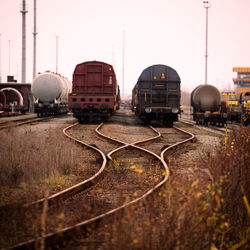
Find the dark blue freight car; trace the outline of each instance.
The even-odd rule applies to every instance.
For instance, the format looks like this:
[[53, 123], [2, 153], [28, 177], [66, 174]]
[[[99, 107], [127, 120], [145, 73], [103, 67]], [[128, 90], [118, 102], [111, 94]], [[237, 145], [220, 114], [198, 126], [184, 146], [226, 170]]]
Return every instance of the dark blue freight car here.
[[180, 84], [181, 80], [177, 72], [172, 68], [168, 66], [159, 64], [158, 65], [154, 65], [147, 68], [142, 72], [137, 82], [132, 91], [132, 110], [137, 115], [144, 119], [146, 122], [150, 122], [152, 120], [156, 120], [163, 121], [167, 126], [172, 127], [174, 121], [178, 121], [178, 114], [180, 114]]

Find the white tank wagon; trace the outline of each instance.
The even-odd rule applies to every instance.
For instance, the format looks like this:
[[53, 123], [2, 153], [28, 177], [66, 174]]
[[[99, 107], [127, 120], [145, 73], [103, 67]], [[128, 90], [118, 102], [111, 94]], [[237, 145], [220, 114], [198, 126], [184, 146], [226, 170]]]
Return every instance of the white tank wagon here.
[[67, 78], [55, 73], [48, 71], [38, 74], [34, 79], [31, 86], [31, 92], [35, 99], [34, 112], [37, 113], [37, 116], [45, 116], [62, 114], [68, 112], [68, 94], [71, 93], [72, 85]]

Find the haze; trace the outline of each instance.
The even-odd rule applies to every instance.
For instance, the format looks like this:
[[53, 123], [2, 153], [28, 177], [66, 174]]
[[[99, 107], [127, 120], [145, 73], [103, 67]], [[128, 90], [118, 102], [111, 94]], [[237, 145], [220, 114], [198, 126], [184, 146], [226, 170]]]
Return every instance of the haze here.
[[[126, 27], [125, 36], [125, 93], [130, 94], [132, 89], [143, 69], [154, 64], [165, 64], [175, 69], [181, 77], [182, 90], [191, 91], [198, 85], [204, 83], [205, 75], [205, 9], [201, 0], [94, 0], [37, 0], [37, 72], [42, 72], [46, 70], [56, 71], [56, 33], [59, 33], [59, 57], [58, 72], [72, 80], [72, 75], [76, 64], [90, 60], [98, 60], [114, 64], [119, 85], [122, 86], [122, 55], [123, 27]], [[209, 9], [208, 40], [208, 83], [215, 85], [221, 90], [233, 90], [232, 78], [236, 75], [232, 71], [233, 66], [250, 67], [250, 35], [249, 31], [250, 15], [250, 0], [213, 0]], [[0, 0], [1, 70], [2, 81], [6, 82], [6, 76], [10, 73], [21, 83], [22, 16], [20, 11], [22, 0]], [[28, 7], [26, 35], [27, 42], [26, 77], [27, 82], [32, 82], [33, 66], [33, 0], [25, 0]], [[10, 41], [10, 58], [9, 55], [9, 39]]]

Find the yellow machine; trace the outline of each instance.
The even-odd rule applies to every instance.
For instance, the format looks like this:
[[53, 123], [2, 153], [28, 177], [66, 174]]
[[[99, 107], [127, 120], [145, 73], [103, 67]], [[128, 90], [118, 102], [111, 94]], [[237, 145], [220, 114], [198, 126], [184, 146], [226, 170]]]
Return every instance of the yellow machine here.
[[245, 106], [246, 108], [250, 109], [250, 100], [246, 102]]
[[244, 100], [242, 104], [242, 121], [243, 125], [247, 126], [248, 125], [250, 124], [250, 100]]
[[241, 122], [245, 125], [246, 125], [250, 124], [250, 67], [234, 67], [232, 71], [237, 73], [237, 77], [232, 79], [234, 80], [233, 81], [236, 86], [236, 99], [239, 103], [238, 105], [241, 109]]
[[239, 103], [236, 98], [236, 93], [234, 92], [221, 92], [221, 101], [226, 103], [227, 108], [228, 107], [237, 106], [239, 105]]

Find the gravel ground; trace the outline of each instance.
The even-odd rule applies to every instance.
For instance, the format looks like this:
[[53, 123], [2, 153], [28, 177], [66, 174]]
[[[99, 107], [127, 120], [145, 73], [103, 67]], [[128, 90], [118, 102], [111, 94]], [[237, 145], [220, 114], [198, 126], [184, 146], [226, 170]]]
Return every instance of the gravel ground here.
[[32, 118], [37, 117], [36, 114], [32, 113], [27, 113], [23, 115], [18, 115], [7, 117], [0, 117], [0, 124], [3, 122], [10, 121], [14, 121], [20, 119]]
[[[130, 197], [138, 196], [142, 190], [151, 186], [160, 179], [161, 173], [160, 166], [153, 158], [146, 161], [141, 159], [145, 156], [135, 150], [124, 150], [114, 156], [118, 163], [110, 162], [108, 166], [108, 173], [104, 180], [93, 189], [86, 193], [81, 197], [68, 201], [57, 211], [58, 215], [55, 219], [54, 225], [48, 226], [51, 228], [60, 228], [64, 225], [70, 225], [74, 222], [83, 220], [87, 214], [79, 212], [79, 207], [85, 208], [93, 215], [99, 212], [103, 206], [107, 209], [119, 205]], [[202, 180], [204, 186], [211, 183], [212, 179], [208, 169], [199, 169], [198, 162], [206, 154], [215, 152], [217, 146], [221, 143], [223, 136], [217, 133], [188, 125], [177, 121], [174, 125], [187, 130], [195, 134], [197, 140], [193, 143], [174, 154], [169, 156], [167, 160], [171, 171], [171, 178], [175, 178], [178, 183], [182, 183], [182, 186], [176, 187], [177, 193], [175, 194], [178, 199], [183, 200], [182, 194], [177, 191], [198, 177]], [[131, 111], [127, 110], [120, 110], [105, 123], [101, 130], [101, 132], [114, 138], [130, 143], [150, 137], [155, 136], [155, 133], [150, 129], [142, 125], [142, 121], [133, 115]], [[93, 132], [98, 124], [83, 124], [70, 131], [70, 134], [87, 143], [95, 146], [104, 151], [106, 154], [120, 145], [116, 143], [112, 143], [97, 135]], [[162, 133], [162, 137], [153, 143], [146, 143], [141, 146], [153, 151], [159, 155], [162, 148], [175, 142], [188, 138], [180, 132], [176, 133], [173, 128], [164, 128], [161, 124], [154, 123], [153, 126]], [[39, 123], [29, 126], [30, 131], [39, 134], [44, 135], [51, 129], [60, 129], [72, 123], [76, 120], [70, 115], [63, 118], [56, 118], [46, 123]], [[80, 157], [84, 167], [81, 174], [85, 176], [84, 172], [91, 167], [89, 174], [96, 171], [96, 166], [99, 161], [98, 156], [90, 150], [84, 148]], [[137, 162], [141, 162], [138, 168], [130, 168], [136, 166]], [[62, 223], [62, 218], [62, 213], [65, 219]], [[134, 178], [136, 173], [139, 178]], [[52, 216], [49, 221], [53, 221]]]
[[[175, 125], [188, 131], [195, 135], [196, 140], [188, 146], [180, 150], [176, 153], [170, 156], [169, 157], [169, 166], [171, 170], [171, 175], [177, 182], [183, 184], [176, 188], [178, 190], [183, 190], [189, 185], [193, 182], [198, 179], [201, 184], [200, 185], [201, 190], [208, 185], [213, 183], [213, 178], [208, 168], [201, 168], [199, 162], [201, 162], [203, 158], [210, 154], [210, 155], [215, 153], [218, 147], [222, 143], [224, 138], [222, 134], [207, 128], [195, 126], [191, 126], [181, 122], [177, 122]], [[179, 199], [181, 200], [184, 198], [180, 196]]]
[[[216, 151], [216, 147], [220, 144], [224, 137], [220, 133], [205, 129], [188, 125], [180, 122], [176, 122], [175, 125], [188, 131], [195, 134], [196, 138], [195, 142], [191, 143], [186, 147], [167, 157], [168, 164], [170, 168], [170, 177], [176, 184], [169, 189], [171, 190], [175, 190], [171, 198], [178, 201], [178, 207], [175, 208], [180, 212], [182, 209], [182, 204], [184, 204], [187, 198], [186, 194], [183, 193], [188, 185], [198, 178], [201, 184], [200, 188], [204, 187], [212, 183], [212, 178], [208, 169], [203, 169], [199, 168], [199, 161], [208, 153], [212, 154]], [[114, 121], [122, 116], [125, 121], [125, 127], [122, 123], [120, 118], [119, 126], [116, 125], [114, 128], [119, 128], [119, 134], [118, 129], [111, 129], [113, 125], [102, 128], [102, 132], [122, 140], [126, 139], [126, 142], [130, 142], [139, 140], [148, 136], [155, 136], [152, 132], [145, 127], [137, 127], [142, 122], [133, 116], [133, 115], [129, 110], [121, 111], [113, 117]], [[119, 233], [126, 232], [129, 228], [126, 227], [122, 229], [115, 229], [103, 223], [105, 229], [101, 228], [88, 238], [83, 238], [83, 244], [79, 243], [70, 243], [69, 246], [73, 244], [75, 248], [80, 249], [86, 245], [91, 247], [91, 242], [94, 243], [93, 250], [96, 246], [100, 249], [108, 249], [112, 245], [111, 241], [118, 245], [122, 244], [127, 245], [126, 241], [122, 243], [123, 237], [115, 234], [113, 230], [117, 230]], [[188, 137], [180, 132], [176, 132], [173, 128], [165, 128], [159, 124], [155, 123], [152, 125], [163, 134], [161, 138], [156, 140], [152, 143], [146, 143], [139, 145], [160, 155], [161, 148], [172, 143], [186, 139]], [[140, 221], [147, 221], [149, 216], [155, 216], [143, 208], [134, 213], [135, 218], [130, 218], [130, 221], [136, 225], [140, 225]], [[131, 230], [130, 234], [134, 235], [139, 233], [135, 229], [130, 229]], [[159, 244], [159, 234], [153, 241], [157, 244]], [[164, 224], [162, 225], [157, 225], [155, 231], [156, 231], [162, 227], [164, 228]], [[118, 243], [113, 239], [117, 236]], [[152, 164], [151, 169], [154, 168], [154, 164]], [[164, 208], [159, 208], [159, 210], [163, 209], [164, 214]], [[113, 234], [109, 234], [112, 230]], [[123, 188], [121, 185], [121, 191]]]

